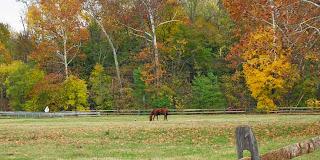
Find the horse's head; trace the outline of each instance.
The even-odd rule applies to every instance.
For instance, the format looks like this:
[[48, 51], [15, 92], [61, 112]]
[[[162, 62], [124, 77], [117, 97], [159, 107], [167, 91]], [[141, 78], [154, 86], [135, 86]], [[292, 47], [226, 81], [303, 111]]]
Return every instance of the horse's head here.
[[152, 113], [150, 116], [150, 121], [152, 121]]

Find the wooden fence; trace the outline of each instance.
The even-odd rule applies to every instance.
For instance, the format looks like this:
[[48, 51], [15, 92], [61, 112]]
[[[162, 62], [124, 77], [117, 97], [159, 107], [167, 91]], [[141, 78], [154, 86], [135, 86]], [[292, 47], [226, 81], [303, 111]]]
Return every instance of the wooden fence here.
[[[243, 160], [278, 160], [291, 159], [299, 156], [313, 152], [316, 150], [320, 149], [320, 136], [315, 137], [308, 140], [303, 141], [290, 145], [284, 147], [264, 154], [259, 154], [257, 141], [254, 135], [253, 131], [251, 127], [246, 125], [242, 125], [237, 127], [236, 126], [235, 135], [237, 147], [238, 159]], [[243, 158], [243, 151], [246, 150], [250, 151], [251, 155], [251, 157], [247, 157]]]
[[99, 116], [99, 112], [91, 112], [87, 111], [83, 112], [51, 112], [47, 113], [43, 112], [34, 112], [18, 111], [14, 111], [6, 112], [0, 111], [0, 116], [8, 116], [25, 117], [58, 117], [75, 116]]
[[[284, 107], [282, 108], [278, 108], [278, 110], [269, 110], [265, 109], [265, 110], [234, 109], [182, 109], [168, 109], [169, 113], [169, 115], [197, 115], [216, 114], [267, 114], [265, 113], [274, 114], [320, 114], [320, 109], [313, 109], [306, 107], [298, 107], [294, 108], [290, 107]], [[149, 115], [151, 111], [152, 110], [92, 110], [88, 112], [90, 112], [94, 111], [95, 112], [99, 112], [101, 116], [102, 115]]]
[[[169, 109], [169, 115], [197, 115], [220, 114], [267, 114], [265, 113], [274, 114], [320, 114], [320, 109], [312, 109], [305, 107], [297, 107], [295, 108], [287, 107], [285, 108], [279, 108], [275, 111], [262, 110], [228, 109]], [[130, 110], [127, 109], [123, 110], [91, 110], [83, 111], [51, 112], [47, 113], [43, 112], [33, 112], [15, 111], [11, 111], [7, 112], [3, 111], [0, 111], [0, 116], [8, 116], [31, 117], [54, 117], [77, 116], [96, 116], [119, 115], [149, 115], [152, 110]]]

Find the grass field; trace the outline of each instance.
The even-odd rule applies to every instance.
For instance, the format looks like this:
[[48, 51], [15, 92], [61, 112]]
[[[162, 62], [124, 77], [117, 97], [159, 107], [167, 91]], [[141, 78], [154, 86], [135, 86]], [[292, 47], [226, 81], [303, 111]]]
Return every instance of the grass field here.
[[[116, 116], [85, 118], [76, 117], [70, 118], [51, 118], [31, 119], [0, 117], [0, 159], [179, 159], [237, 159], [234, 132], [237, 125], [248, 124], [253, 127], [258, 143], [260, 154], [264, 153], [304, 140], [320, 135], [320, 115], [208, 115], [198, 116], [168, 116], [169, 121], [163, 121], [163, 116], [159, 117], [159, 121], [155, 121], [149, 122], [147, 116]], [[310, 160], [320, 158], [320, 152], [318, 149], [316, 152], [296, 158]], [[246, 151], [245, 155], [250, 155]]]

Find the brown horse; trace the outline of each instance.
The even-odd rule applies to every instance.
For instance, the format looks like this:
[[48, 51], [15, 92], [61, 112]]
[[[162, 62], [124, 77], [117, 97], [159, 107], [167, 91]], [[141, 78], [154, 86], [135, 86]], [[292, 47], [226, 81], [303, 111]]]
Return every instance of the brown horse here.
[[150, 121], [154, 120], [155, 116], [157, 116], [157, 121], [158, 119], [158, 115], [164, 115], [164, 120], [167, 120], [168, 110], [169, 109], [163, 108], [154, 108], [151, 113], [150, 116]]

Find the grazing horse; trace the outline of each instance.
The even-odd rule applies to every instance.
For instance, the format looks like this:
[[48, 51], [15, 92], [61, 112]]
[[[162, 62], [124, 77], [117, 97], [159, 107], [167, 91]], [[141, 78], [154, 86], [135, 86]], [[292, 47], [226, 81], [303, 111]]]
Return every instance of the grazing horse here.
[[168, 110], [169, 109], [163, 108], [154, 108], [151, 113], [150, 116], [150, 121], [154, 120], [155, 116], [157, 116], [157, 121], [158, 119], [158, 115], [164, 115], [164, 120], [167, 120]]

